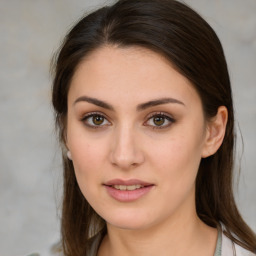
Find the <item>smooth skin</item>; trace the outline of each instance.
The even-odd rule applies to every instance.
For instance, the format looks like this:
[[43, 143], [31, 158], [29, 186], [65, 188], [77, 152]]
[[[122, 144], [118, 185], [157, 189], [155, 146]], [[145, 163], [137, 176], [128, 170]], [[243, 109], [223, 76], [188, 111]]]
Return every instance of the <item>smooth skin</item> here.
[[[108, 232], [101, 245], [98, 254], [100, 256], [124, 256], [128, 255], [139, 256], [188, 256], [213, 256], [215, 250], [217, 238], [217, 230], [206, 225], [197, 217], [195, 205], [195, 181], [201, 158], [210, 156], [216, 152], [223, 141], [228, 114], [224, 106], [219, 107], [216, 117], [210, 120], [205, 120], [200, 97], [192, 85], [186, 78], [176, 71], [168, 61], [158, 54], [147, 49], [136, 47], [122, 48], [108, 45], [94, 51], [81, 62], [73, 77], [68, 95], [68, 112], [66, 138], [67, 149], [70, 150], [77, 180], [82, 193], [97, 213], [106, 221]], [[130, 202], [121, 202], [111, 197], [107, 192], [104, 184], [113, 179], [120, 179], [124, 180], [137, 179], [153, 184], [153, 188], [146, 194], [137, 200]]]

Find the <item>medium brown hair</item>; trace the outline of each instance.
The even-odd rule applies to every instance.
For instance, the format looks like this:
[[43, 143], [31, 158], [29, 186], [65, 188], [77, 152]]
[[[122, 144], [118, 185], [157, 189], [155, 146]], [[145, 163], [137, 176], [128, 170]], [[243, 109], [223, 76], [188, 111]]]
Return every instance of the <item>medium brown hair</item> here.
[[209, 226], [216, 227], [221, 223], [226, 227], [226, 234], [236, 243], [251, 251], [256, 251], [256, 236], [246, 224], [240, 215], [234, 199], [233, 192], [234, 133], [234, 119], [231, 86], [226, 61], [221, 44], [217, 36], [209, 24], [194, 11], [186, 5], [174, 0], [121, 0], [111, 6], [102, 8], [82, 18], [71, 30], [67, 35], [54, 60], [54, 76], [52, 96], [52, 100], [56, 116], [56, 122], [59, 132], [59, 139], [63, 146], [64, 186], [61, 227], [62, 231], [62, 244], [65, 255], [74, 256], [86, 255], [86, 251], [90, 245], [90, 237], [97, 232], [106, 232], [106, 225], [104, 221], [91, 207], [82, 194], [77, 183], [72, 162], [67, 159], [65, 152], [65, 136], [67, 109], [67, 96], [72, 78], [80, 62], [91, 52], [105, 45], [114, 45], [121, 47], [139, 46], [147, 48], [160, 54], [170, 61], [175, 68], [179, 72], [189, 80], [197, 91], [202, 101], [204, 114], [206, 119], [210, 118], [216, 115], [219, 106], [226, 106], [229, 116], [226, 129], [226, 133], [222, 144], [218, 151], [212, 156], [201, 160], [196, 182], [196, 207], [198, 216]]

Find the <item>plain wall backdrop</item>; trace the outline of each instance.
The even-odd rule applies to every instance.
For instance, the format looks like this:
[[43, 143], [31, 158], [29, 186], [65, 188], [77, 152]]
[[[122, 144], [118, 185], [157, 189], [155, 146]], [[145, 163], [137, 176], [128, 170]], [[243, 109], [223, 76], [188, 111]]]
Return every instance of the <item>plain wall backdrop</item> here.
[[[61, 172], [60, 151], [56, 142], [51, 104], [51, 79], [49, 73], [50, 60], [53, 53], [57, 48], [66, 32], [77, 19], [86, 12], [90, 12], [103, 4], [109, 4], [113, 1], [91, 0], [0, 0], [0, 173], [0, 256], [26, 255], [31, 252], [38, 252], [43, 256], [50, 255], [49, 249], [59, 238], [59, 215], [61, 192]], [[236, 189], [236, 197], [242, 216], [256, 232], [256, 164], [255, 160], [256, 130], [256, 0], [187, 0], [186, 2], [201, 14], [213, 27], [221, 39], [228, 62], [233, 89], [237, 128], [239, 124], [243, 136], [244, 151], [241, 161], [241, 169], [240, 182]], [[238, 132], [238, 154], [240, 159], [242, 139]]]

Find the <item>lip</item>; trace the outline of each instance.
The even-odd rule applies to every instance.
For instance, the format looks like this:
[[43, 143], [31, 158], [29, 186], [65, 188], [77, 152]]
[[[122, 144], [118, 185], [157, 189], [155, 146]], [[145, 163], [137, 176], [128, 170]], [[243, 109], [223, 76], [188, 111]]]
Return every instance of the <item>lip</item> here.
[[150, 183], [136, 179], [123, 180], [121, 179], [114, 179], [109, 181], [103, 184], [107, 186], [120, 185], [125, 185], [127, 186], [132, 185], [136, 185], [149, 186], [154, 184]]
[[[114, 199], [121, 202], [130, 202], [135, 201], [141, 198], [150, 192], [153, 187], [155, 186], [154, 184], [139, 180], [135, 179], [125, 180], [118, 179], [114, 179], [107, 182], [103, 184], [105, 187], [108, 194]], [[127, 185], [125, 186], [134, 185], [141, 185], [145, 187], [133, 190], [120, 190], [113, 187], [111, 187], [115, 185]]]

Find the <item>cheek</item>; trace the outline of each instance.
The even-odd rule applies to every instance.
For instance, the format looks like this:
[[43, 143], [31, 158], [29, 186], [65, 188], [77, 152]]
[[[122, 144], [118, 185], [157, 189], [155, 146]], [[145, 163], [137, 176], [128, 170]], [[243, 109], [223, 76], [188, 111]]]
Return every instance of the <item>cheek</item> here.
[[84, 138], [84, 136], [78, 136], [70, 140], [70, 149], [72, 153], [73, 165], [74, 165], [75, 173], [79, 186], [81, 190], [85, 196], [91, 190], [96, 189], [91, 184], [99, 184], [102, 180], [102, 176], [104, 172], [103, 164], [106, 158], [105, 146], [103, 142], [97, 141], [92, 141], [88, 138]]
[[194, 183], [195, 177], [196, 177], [201, 158], [201, 140], [194, 133], [194, 136], [190, 136], [188, 133], [185, 135], [177, 135], [173, 138], [164, 141], [156, 148], [152, 148], [151, 155], [152, 162], [151, 163], [154, 167], [157, 171], [163, 175], [159, 175], [159, 179], [167, 179], [169, 183], [172, 183], [172, 188], [176, 187], [176, 188], [180, 187], [181, 189], [185, 184]]
[[97, 146], [98, 145], [87, 143], [77, 143], [72, 149], [73, 155], [74, 155], [73, 159], [73, 163], [76, 171], [89, 174], [92, 173], [92, 169], [97, 169], [97, 166], [101, 163], [100, 159], [102, 158], [103, 150], [102, 148]]
[[91, 169], [93, 168], [95, 169], [100, 162], [100, 158], [101, 159], [104, 152], [104, 148], [105, 144], [102, 137], [97, 136], [96, 132], [90, 135], [84, 126], [80, 123], [72, 116], [71, 116], [68, 124], [67, 135], [68, 147], [72, 154], [72, 158], [75, 170], [78, 173], [84, 173], [84, 175], [91, 173]]
[[[152, 154], [152, 158], [155, 161], [151, 163], [157, 175], [157, 181], [162, 194], [162, 200], [159, 199], [159, 209], [162, 207], [166, 208], [166, 212], [170, 213], [174, 211], [182, 205], [185, 201], [194, 203], [195, 182], [201, 157], [200, 158], [199, 149], [197, 152], [193, 146], [195, 142], [189, 144], [185, 138], [183, 139], [177, 137], [177, 138], [169, 141], [169, 143], [165, 142], [165, 145], [162, 145], [162, 150], [155, 150]], [[166, 201], [169, 202], [167, 207]]]
[[75, 173], [76, 179], [79, 187], [83, 195], [86, 199], [92, 206], [95, 199], [95, 194], [97, 194], [97, 188], [100, 184], [102, 180], [102, 172], [103, 168], [101, 168], [99, 160], [100, 154], [99, 150], [94, 146], [89, 145], [91, 144], [84, 144], [79, 147], [73, 149], [74, 156], [73, 158], [73, 162]]
[[191, 136], [175, 136], [175, 137], [168, 139], [158, 143], [157, 147], [152, 147], [151, 154], [151, 158], [158, 162], [158, 163], [166, 168], [167, 166], [172, 167], [189, 164], [195, 161], [196, 159], [201, 158], [200, 153], [201, 155], [201, 142]]

